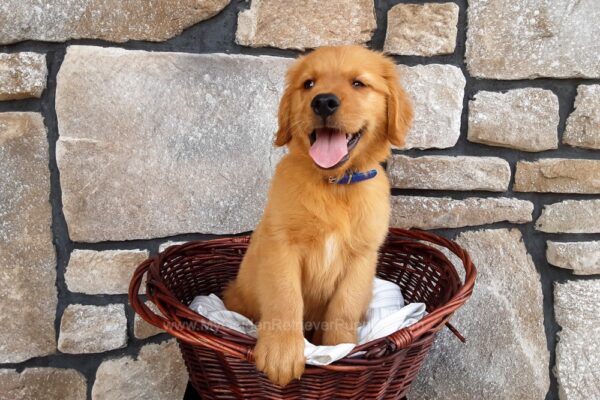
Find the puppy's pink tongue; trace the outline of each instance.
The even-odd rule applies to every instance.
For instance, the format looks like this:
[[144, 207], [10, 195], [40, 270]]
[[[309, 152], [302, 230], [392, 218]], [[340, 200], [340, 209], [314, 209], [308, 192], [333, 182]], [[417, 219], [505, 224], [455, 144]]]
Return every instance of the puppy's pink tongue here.
[[346, 137], [345, 133], [340, 130], [337, 130], [325, 128], [316, 129], [316, 140], [310, 148], [309, 154], [316, 164], [323, 168], [330, 168], [337, 164], [348, 152]]

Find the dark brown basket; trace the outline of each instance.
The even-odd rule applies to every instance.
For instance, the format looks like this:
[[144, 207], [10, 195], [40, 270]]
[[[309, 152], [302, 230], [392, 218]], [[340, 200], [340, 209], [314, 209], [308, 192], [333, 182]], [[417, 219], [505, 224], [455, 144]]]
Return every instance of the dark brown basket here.
[[[193, 385], [203, 399], [400, 399], [406, 394], [434, 340], [435, 335], [472, 293], [476, 271], [467, 253], [453, 241], [425, 232], [390, 229], [389, 236], [380, 251], [377, 274], [381, 278], [398, 284], [407, 302], [421, 302], [426, 303], [428, 314], [416, 324], [383, 338], [358, 346], [346, 357], [330, 365], [321, 367], [307, 365], [303, 377], [284, 387], [275, 386], [261, 373], [256, 370], [253, 361], [254, 338], [211, 322], [186, 307], [196, 295], [220, 294], [227, 283], [234, 278], [249, 242], [249, 236], [192, 242], [172, 247], [140, 264], [133, 277], [129, 289], [129, 300], [135, 311], [146, 321], [165, 330], [177, 338]], [[462, 261], [465, 271], [465, 282], [461, 285], [457, 272], [443, 252], [424, 243], [428, 242], [448, 248]], [[151, 311], [137, 294], [145, 273], [147, 276], [147, 296], [158, 308], [162, 316]], [[364, 355], [351, 357], [355, 352], [365, 351]]]

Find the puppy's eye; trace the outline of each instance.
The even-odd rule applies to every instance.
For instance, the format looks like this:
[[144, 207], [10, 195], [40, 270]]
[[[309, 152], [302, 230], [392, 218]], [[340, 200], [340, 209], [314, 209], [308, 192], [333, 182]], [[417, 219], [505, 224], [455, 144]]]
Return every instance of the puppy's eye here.
[[358, 88], [367, 86], [361, 81], [359, 80], [353, 80], [352, 85], [353, 87]]
[[305, 89], [309, 89], [313, 87], [315, 83], [314, 80], [309, 79], [305, 81], [304, 84], [303, 83]]

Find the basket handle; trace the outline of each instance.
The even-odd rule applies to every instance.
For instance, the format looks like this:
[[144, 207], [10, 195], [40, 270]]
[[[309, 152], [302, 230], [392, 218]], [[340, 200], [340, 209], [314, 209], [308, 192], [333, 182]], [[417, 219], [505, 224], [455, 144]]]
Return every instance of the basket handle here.
[[[251, 348], [248, 352], [248, 347], [225, 340], [211, 334], [188, 328], [184, 322], [178, 319], [175, 323], [156, 313], [145, 305], [144, 301], [140, 298], [139, 291], [143, 278], [150, 270], [152, 266], [159, 262], [158, 255], [143, 261], [136, 269], [131, 280], [128, 292], [128, 297], [130, 304], [134, 310], [144, 320], [152, 325], [164, 330], [173, 336], [183, 341], [192, 345], [200, 345], [231, 356], [252, 361], [253, 359]], [[158, 307], [160, 312], [163, 312], [160, 301], [155, 301], [158, 296], [150, 292], [145, 295]], [[152, 284], [151, 279], [147, 279], [147, 288], [151, 288]]]
[[[453, 313], [469, 298], [472, 293], [477, 272], [468, 253], [464, 250], [455, 242], [432, 234], [428, 232], [419, 232], [420, 236], [430, 242], [446, 248], [455, 254], [462, 262], [465, 273], [464, 283], [457, 292], [447, 303], [428, 314], [422, 319], [416, 323], [408, 327], [393, 334], [389, 337], [398, 348], [403, 348], [412, 342], [415, 338], [419, 337], [443, 321], [453, 333], [457, 334], [458, 332], [448, 321]], [[404, 235], [407, 231], [399, 228], [390, 228], [390, 231], [399, 235]], [[459, 334], [456, 336], [464, 342], [464, 337]]]
[[159, 327], [165, 319], [163, 317], [159, 316], [146, 306], [139, 296], [139, 291], [143, 277], [153, 262], [153, 258], [149, 258], [138, 265], [131, 279], [128, 291], [128, 299], [130, 304], [137, 314], [141, 316], [146, 322]]

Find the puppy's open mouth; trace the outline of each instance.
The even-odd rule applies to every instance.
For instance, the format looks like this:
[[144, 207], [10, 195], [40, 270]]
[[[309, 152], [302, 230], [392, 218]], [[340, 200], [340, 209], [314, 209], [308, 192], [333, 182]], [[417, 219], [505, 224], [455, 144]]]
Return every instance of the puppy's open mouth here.
[[309, 154], [315, 163], [320, 167], [324, 169], [332, 169], [339, 166], [348, 160], [350, 153], [359, 141], [364, 130], [362, 129], [355, 133], [347, 133], [341, 130], [332, 128], [317, 128], [309, 135], [311, 146]]

